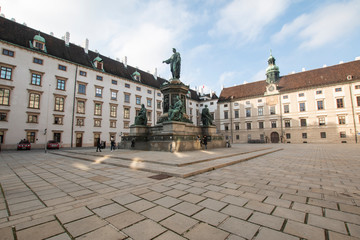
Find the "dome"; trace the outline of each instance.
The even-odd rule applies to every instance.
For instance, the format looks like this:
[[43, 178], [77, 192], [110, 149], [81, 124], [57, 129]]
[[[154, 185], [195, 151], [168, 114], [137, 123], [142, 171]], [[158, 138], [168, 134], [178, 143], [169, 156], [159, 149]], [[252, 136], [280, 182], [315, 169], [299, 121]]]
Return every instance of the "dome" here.
[[40, 35], [39, 33], [38, 35], [36, 35], [34, 36], [34, 40], [44, 43], [45, 43], [45, 39], [41, 36]]

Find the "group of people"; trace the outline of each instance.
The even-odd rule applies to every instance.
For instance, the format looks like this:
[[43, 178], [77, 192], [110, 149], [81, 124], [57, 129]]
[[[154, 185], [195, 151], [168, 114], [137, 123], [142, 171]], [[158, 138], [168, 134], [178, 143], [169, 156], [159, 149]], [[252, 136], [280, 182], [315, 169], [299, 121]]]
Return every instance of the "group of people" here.
[[200, 143], [201, 148], [204, 144], [204, 148], [207, 149], [208, 138], [205, 134], [201, 139], [201, 136], [197, 136], [198, 139]]
[[[102, 143], [99, 137], [97, 140], [96, 148], [97, 146], [96, 151], [97, 152], [103, 152], [100, 150], [106, 146], [102, 146]], [[110, 149], [112, 153], [115, 150], [116, 146], [115, 140], [112, 136], [111, 139], [110, 143], [111, 141]]]

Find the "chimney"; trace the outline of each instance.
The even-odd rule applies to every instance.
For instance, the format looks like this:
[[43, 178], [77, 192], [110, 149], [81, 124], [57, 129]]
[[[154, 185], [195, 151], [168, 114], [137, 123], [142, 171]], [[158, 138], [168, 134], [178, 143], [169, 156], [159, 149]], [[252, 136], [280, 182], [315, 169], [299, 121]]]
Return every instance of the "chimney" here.
[[345, 62], [341, 61], [340, 60], [339, 64], [343, 64]]
[[303, 66], [302, 71], [302, 72], [306, 71], [306, 70]]
[[221, 88], [222, 91], [224, 89], [224, 85], [222, 83]]
[[324, 63], [323, 68], [326, 68], [328, 66], [325, 64]]
[[11, 18], [11, 22], [12, 21], [16, 22], [16, 19], [15, 18]]
[[54, 36], [54, 33], [52, 32], [49, 33], [51, 34], [49, 35]]
[[124, 65], [126, 69], [127, 67], [127, 56], [125, 56], [124, 61]]
[[65, 45], [68, 46], [69, 46], [70, 37], [70, 33], [68, 32], [66, 32], [65, 39]]
[[154, 77], [157, 81], [157, 68], [155, 68]]
[[214, 97], [213, 96], [213, 92], [210, 88], [210, 98]]
[[117, 56], [116, 61], [118, 61], [119, 63], [120, 60]]
[[360, 56], [359, 56], [354, 59], [356, 60], [360, 60]]
[[86, 54], [88, 54], [89, 46], [89, 41], [86, 37], [85, 42], [85, 46], [84, 50]]

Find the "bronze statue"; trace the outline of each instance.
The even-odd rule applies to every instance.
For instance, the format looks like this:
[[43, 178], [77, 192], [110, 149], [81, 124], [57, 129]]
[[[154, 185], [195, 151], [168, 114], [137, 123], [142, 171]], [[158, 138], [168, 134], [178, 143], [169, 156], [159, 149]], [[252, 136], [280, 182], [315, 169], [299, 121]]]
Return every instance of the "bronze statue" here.
[[135, 118], [135, 125], [145, 125], [146, 127], [147, 123], [147, 111], [143, 103], [141, 106], [141, 108], [138, 114]]
[[170, 121], [180, 121], [182, 120], [183, 112], [183, 105], [181, 100], [178, 95], [177, 97], [177, 101], [174, 106], [169, 109], [169, 115], [168, 117]]
[[205, 107], [202, 111], [201, 115], [201, 119], [204, 127], [205, 126], [213, 125], [213, 118], [209, 111], [208, 107], [206, 104]]
[[172, 74], [173, 79], [180, 79], [180, 75], [181, 61], [180, 53], [176, 52], [176, 50], [177, 49], [173, 48], [173, 55], [168, 59], [163, 61], [163, 63], [170, 64], [170, 67]]

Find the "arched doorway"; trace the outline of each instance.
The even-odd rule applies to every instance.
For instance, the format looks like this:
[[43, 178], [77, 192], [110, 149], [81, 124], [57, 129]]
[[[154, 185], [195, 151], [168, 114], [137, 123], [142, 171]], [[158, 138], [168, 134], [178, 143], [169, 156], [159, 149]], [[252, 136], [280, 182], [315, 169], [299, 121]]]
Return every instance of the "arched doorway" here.
[[276, 132], [272, 132], [270, 137], [271, 139], [271, 143], [278, 143], [279, 141], [279, 134]]

